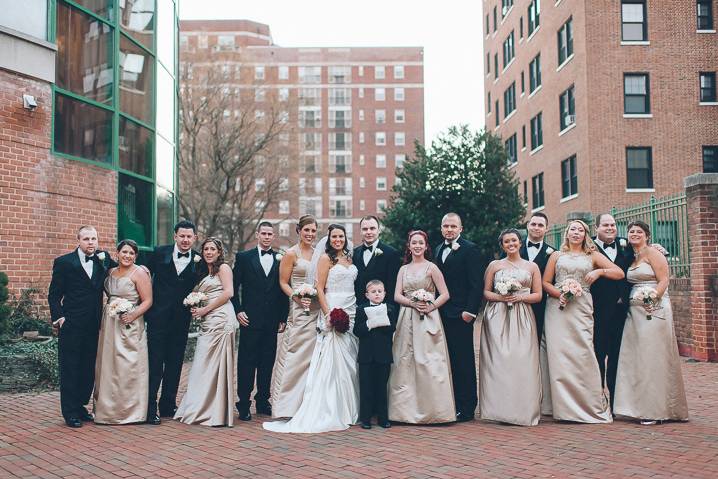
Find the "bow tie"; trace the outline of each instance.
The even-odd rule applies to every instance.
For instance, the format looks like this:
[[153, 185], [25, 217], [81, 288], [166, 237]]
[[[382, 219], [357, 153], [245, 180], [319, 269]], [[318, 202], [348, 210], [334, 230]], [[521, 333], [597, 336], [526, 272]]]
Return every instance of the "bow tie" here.
[[177, 252], [177, 257], [178, 259], [184, 257], [188, 258], [190, 257], [190, 253], [189, 252], [181, 253], [182, 252]]
[[85, 261], [87, 262], [92, 261], [95, 257], [95, 255], [85, 255]]
[[611, 243], [604, 244], [603, 248], [605, 249], [603, 250], [610, 248], [616, 249], [616, 245], [615, 241]]
[[272, 249], [267, 249], [269, 250], [262, 250], [261, 252], [261, 256], [268, 255], [266, 254], [271, 254], [273, 253]]
[[535, 243], [528, 241], [527, 244], [528, 245], [527, 248], [531, 248], [533, 247], [539, 249], [541, 245], [540, 243]]
[[372, 245], [366, 246], [365, 244], [365, 250], [367, 250], [371, 252], [373, 252], [374, 246]]

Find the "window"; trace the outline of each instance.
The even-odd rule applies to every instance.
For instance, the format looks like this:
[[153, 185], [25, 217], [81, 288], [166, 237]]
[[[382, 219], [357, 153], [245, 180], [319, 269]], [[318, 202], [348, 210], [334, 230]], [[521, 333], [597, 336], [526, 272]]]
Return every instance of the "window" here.
[[396, 132], [394, 135], [394, 145], [397, 146], [404, 146], [405, 144], [405, 133], [403, 132]]
[[351, 200], [333, 200], [329, 202], [330, 212], [329, 216], [336, 218], [343, 218], [351, 216]]
[[404, 123], [405, 121], [405, 111], [402, 109], [398, 109], [394, 111], [394, 119], [395, 123]]
[[515, 81], [504, 91], [504, 119], [508, 117], [516, 108], [515, 91]]
[[495, 103], [495, 125], [497, 128], [500, 124], [500, 119], [499, 104], [499, 100], [496, 100]]
[[513, 0], [502, 0], [502, 18], [506, 16], [513, 5]]
[[497, 53], [495, 54], [494, 55], [494, 79], [497, 79], [499, 74], [499, 70], [498, 53]]
[[528, 193], [528, 182], [529, 181], [525, 180], [523, 182], [523, 201], [524, 205], [528, 205], [529, 198]]
[[112, 163], [112, 112], [58, 93], [55, 97], [54, 146], [55, 151], [90, 160], [106, 163]]
[[382, 199], [378, 199], [376, 203], [376, 207], [377, 213], [383, 213], [387, 206], [387, 204], [386, 200]]
[[522, 149], [526, 148], [526, 129], [525, 125], [522, 125]]
[[152, 209], [153, 187], [151, 183], [125, 174], [119, 174], [118, 189], [118, 209], [123, 212], [118, 223], [118, 237], [125, 238], [131, 237], [140, 245], [149, 246], [152, 242]]
[[387, 182], [386, 177], [377, 177], [376, 180], [376, 190], [379, 191], [386, 191], [387, 189]]
[[647, 36], [646, 9], [646, 4], [645, 0], [621, 0], [622, 32], [622, 41], [647, 41]]
[[288, 80], [289, 76], [289, 67], [287, 66], [279, 66], [278, 69], [278, 79], [281, 80]]
[[278, 210], [279, 214], [289, 214], [289, 201], [285, 200], [281, 200], [280, 202], [279, 200]]
[[340, 132], [336, 133], [329, 133], [329, 150], [350, 151], [351, 149], [352, 137], [351, 133], [345, 132]]
[[525, 77], [523, 69], [520, 74], [521, 92], [522, 96], [525, 92]]
[[361, 211], [365, 211], [365, 200], [361, 199], [363, 200], [359, 200], [359, 210]]
[[487, 35], [487, 37], [490, 32], [490, 20], [489, 15], [488, 13], [485, 17], [485, 35]]
[[386, 94], [385, 89], [386, 88], [375, 88], [375, 101], [385, 101]]
[[487, 113], [490, 114], [492, 110], [492, 103], [491, 96], [491, 92], [488, 92], [487, 95]]
[[378, 124], [382, 124], [386, 123], [386, 114], [385, 110], [381, 109], [382, 110], [375, 110], [375, 123]]
[[360, 144], [364, 144], [365, 142], [365, 134], [364, 132], [360, 132], [359, 135], [359, 142]]
[[700, 72], [700, 102], [717, 102], [716, 89], [716, 72]]
[[284, 102], [288, 101], [289, 97], [289, 89], [287, 88], [280, 88], [278, 92], [280, 101]]
[[405, 78], [405, 74], [404, 67], [403, 65], [395, 65], [393, 69], [394, 80], [395, 79], [403, 79]]
[[255, 191], [260, 192], [264, 191], [266, 186], [266, 182], [265, 179], [261, 178], [257, 178], [256, 180], [255, 178], [255, 183], [254, 187]]
[[330, 88], [328, 92], [329, 94], [329, 106], [346, 106], [351, 105], [351, 90], [348, 88]]
[[513, 134], [509, 139], [505, 141], [505, 149], [508, 157], [508, 161], [509, 165], [517, 163], [517, 141], [516, 134]]
[[328, 69], [329, 84], [345, 84], [351, 82], [351, 66], [330, 66]]
[[[290, 231], [290, 227], [289, 223], [283, 222], [279, 224], [278, 228], [279, 236], [282, 237], [289, 237]], [[280, 214], [283, 214], [281, 211], [280, 212]], [[281, 203], [280, 205], [280, 209], [281, 209]], [[287, 213], [289, 212], [285, 213], [284, 214], [289, 214]]]
[[395, 168], [402, 168], [403, 165], [406, 160], [406, 155], [404, 154], [395, 154], [394, 158], [395, 162]]
[[543, 145], [542, 134], [542, 114], [540, 111], [536, 116], [532, 118], [530, 122], [531, 136], [531, 150], [534, 150]]
[[541, 85], [541, 69], [540, 54], [537, 54], [531, 61], [529, 65], [529, 92], [532, 93]]
[[358, 69], [358, 76], [361, 77], [364, 75], [364, 66], [359, 66]]
[[358, 92], [358, 97], [360, 98], [364, 98], [364, 89], [363, 87], [359, 87]]
[[529, 36], [539, 27], [540, 23], [540, 0], [531, 0], [528, 9], [528, 34]]
[[713, 30], [712, 0], [697, 0], [696, 7], [697, 5], [697, 30]]
[[320, 155], [304, 155], [303, 158], [303, 173], [316, 173], [320, 172]]
[[340, 129], [345, 128], [351, 128], [352, 124], [351, 111], [343, 109], [329, 109], [329, 128], [336, 128]]
[[254, 76], [255, 80], [264, 80], [265, 78], [265, 67], [263, 66], [255, 66]]
[[405, 89], [403, 88], [395, 88], [394, 91], [394, 100], [397, 101], [404, 101], [405, 99]]
[[376, 155], [375, 162], [376, 160], [376, 168], [386, 168], [386, 155]]
[[648, 189], [653, 188], [652, 167], [652, 151], [651, 147], [626, 147], [626, 154], [627, 176], [627, 189]]
[[298, 69], [299, 83], [321, 83], [321, 66], [299, 66]]
[[558, 42], [558, 64], [561, 65], [573, 54], [573, 43], [572, 22], [572, 18], [569, 18], [559, 30], [557, 34]]
[[493, 11], [493, 32], [496, 32], [497, 28], [498, 19], [497, 10], [497, 6], [494, 6]]
[[302, 136], [302, 145], [304, 151], [320, 151], [322, 143], [322, 137], [321, 133], [304, 133]]
[[321, 90], [317, 88], [303, 88], [299, 90], [298, 98], [300, 106], [321, 106]]
[[300, 109], [298, 113], [299, 113], [299, 123], [300, 127], [305, 128], [321, 128], [321, 109]]
[[703, 164], [703, 173], [718, 173], [718, 146], [712, 145], [714, 146], [703, 146], [702, 150]]
[[635, 73], [624, 74], [624, 114], [646, 114], [650, 113], [649, 84], [649, 74]]
[[532, 177], [532, 209], [536, 209], [544, 206], [544, 195], [543, 176], [543, 172], [537, 175]]
[[256, 89], [255, 92], [255, 102], [262, 102], [266, 99], [265, 98], [266, 93], [264, 89]]
[[570, 196], [578, 194], [577, 182], [576, 155], [562, 161], [561, 166], [562, 190], [562, 198], [566, 198]]
[[379, 146], [383, 146], [386, 145], [386, 133], [384, 132], [376, 132], [375, 135], [375, 145]]
[[519, 32], [520, 39], [522, 39], [524, 35], [524, 30], [523, 17], [520, 17], [519, 22]]
[[560, 95], [559, 100], [560, 122], [560, 131], [575, 123], [575, 113], [574, 90], [574, 86], [572, 85]]
[[352, 178], [329, 178], [329, 196], [344, 196], [352, 194]]
[[514, 57], [514, 32], [512, 31], [503, 43], [503, 68], [505, 69]]
[[385, 67], [383, 66], [375, 66], [374, 73], [375, 71], [375, 79], [385, 79], [386, 74], [385, 71]]
[[362, 110], [361, 108], [358, 113], [359, 119], [360, 121], [364, 121], [365, 117], [363, 108]]
[[486, 75], [489, 75], [491, 71], [491, 57], [490, 53], [486, 53], [486, 62], [485, 60]]
[[365, 188], [365, 183], [366, 185], [365, 179], [364, 177], [360, 177], [359, 180], [359, 184], [360, 188]]

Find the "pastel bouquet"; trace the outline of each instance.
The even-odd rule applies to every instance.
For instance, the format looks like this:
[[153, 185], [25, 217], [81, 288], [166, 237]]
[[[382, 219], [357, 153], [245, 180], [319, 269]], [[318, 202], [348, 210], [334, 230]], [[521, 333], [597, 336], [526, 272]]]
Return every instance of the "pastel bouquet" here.
[[[520, 290], [523, 286], [517, 279], [513, 278], [508, 278], [503, 280], [495, 282], [495, 292], [503, 296], [508, 296], [515, 292]], [[511, 309], [513, 306], [513, 302], [507, 302], [508, 309]]]
[[[648, 312], [651, 312], [659, 308], [655, 307], [660, 303], [657, 292], [653, 287], [647, 286], [640, 286], [635, 289], [632, 298], [634, 300], [642, 303]], [[646, 320], [652, 320], [652, 314], [647, 314]]]
[[[433, 304], [435, 299], [434, 293], [429, 292], [424, 289], [420, 289], [413, 292], [410, 297], [411, 301], [414, 302], [428, 304]], [[420, 320], [425, 320], [425, 314], [421, 312], [420, 316]]]
[[336, 332], [341, 333], [345, 333], [349, 330], [350, 324], [350, 318], [347, 312], [340, 308], [335, 308], [330, 311], [329, 320], [330, 325]]
[[[130, 301], [124, 298], [115, 298], [108, 304], [109, 312], [110, 314], [119, 318], [123, 314], [130, 312], [135, 308], [135, 305]], [[126, 329], [130, 329], [130, 324], [126, 324], [125, 327]]]
[[[297, 298], [304, 299], [313, 299], [317, 297], [317, 290], [312, 286], [306, 283], [302, 283], [293, 291], [292, 296]], [[303, 315], [309, 315], [310, 311], [309, 307], [303, 307]]]
[[[583, 293], [583, 289], [581, 285], [577, 280], [569, 278], [563, 281], [558, 287], [559, 290], [563, 295], [567, 301], [571, 300], [575, 297], [580, 297]], [[559, 309], [564, 311], [565, 305], [560, 305]]]
[[[208, 302], [208, 298], [206, 294], [201, 292], [191, 292], [183, 301], [183, 305], [189, 308], [200, 308], [205, 306]], [[190, 325], [190, 330], [195, 332], [200, 330], [200, 324], [202, 320], [201, 318], [192, 318]]]

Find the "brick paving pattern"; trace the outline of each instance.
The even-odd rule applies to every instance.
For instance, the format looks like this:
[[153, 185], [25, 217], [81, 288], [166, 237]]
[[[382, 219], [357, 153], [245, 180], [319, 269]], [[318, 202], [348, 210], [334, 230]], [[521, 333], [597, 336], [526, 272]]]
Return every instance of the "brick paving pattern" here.
[[534, 429], [481, 422], [426, 427], [396, 426], [386, 431], [376, 427], [367, 432], [356, 426], [342, 432], [313, 435], [292, 435], [268, 433], [261, 428], [261, 417], [249, 423], [236, 422], [234, 428], [214, 428], [184, 425], [167, 419], [159, 428], [147, 425], [105, 426], [87, 424], [79, 430], [65, 427], [60, 416], [58, 393], [0, 395], [0, 477], [77, 478], [181, 477], [194, 478], [232, 477], [325, 478], [551, 478], [579, 477], [584, 478], [718, 478], [718, 363], [683, 363], [691, 417], [689, 423], [670, 423], [651, 427], [623, 421], [608, 425], [559, 424], [547, 419]]

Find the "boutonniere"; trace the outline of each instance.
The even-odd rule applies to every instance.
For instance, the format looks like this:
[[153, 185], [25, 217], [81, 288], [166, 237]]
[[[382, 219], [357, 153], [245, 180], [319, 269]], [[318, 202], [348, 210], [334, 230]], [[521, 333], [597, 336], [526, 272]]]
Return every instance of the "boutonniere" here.
[[374, 249], [373, 257], [374, 256], [379, 256], [383, 254], [383, 251], [379, 248], [378, 247]]
[[104, 261], [106, 257], [106, 256], [105, 252], [101, 252], [103, 251], [99, 252], [98, 252], [96, 256], [100, 261]]
[[199, 263], [201, 260], [201, 256], [199, 254], [195, 254], [194, 253], [193, 258], [194, 263]]
[[460, 246], [457, 242], [453, 242], [451, 245], [451, 250], [453, 251], [457, 251], [460, 247]]
[[626, 247], [627, 245], [627, 244], [626, 240], [622, 238], [622, 239], [619, 240], [619, 245], [622, 247]]
[[286, 251], [282, 249], [280, 249], [275, 253], [274, 257], [276, 261], [281, 261], [281, 260], [284, 256], [286, 253]]
[[546, 250], [546, 254], [552, 254], [555, 250], [553, 248], [549, 247], [547, 247]]

